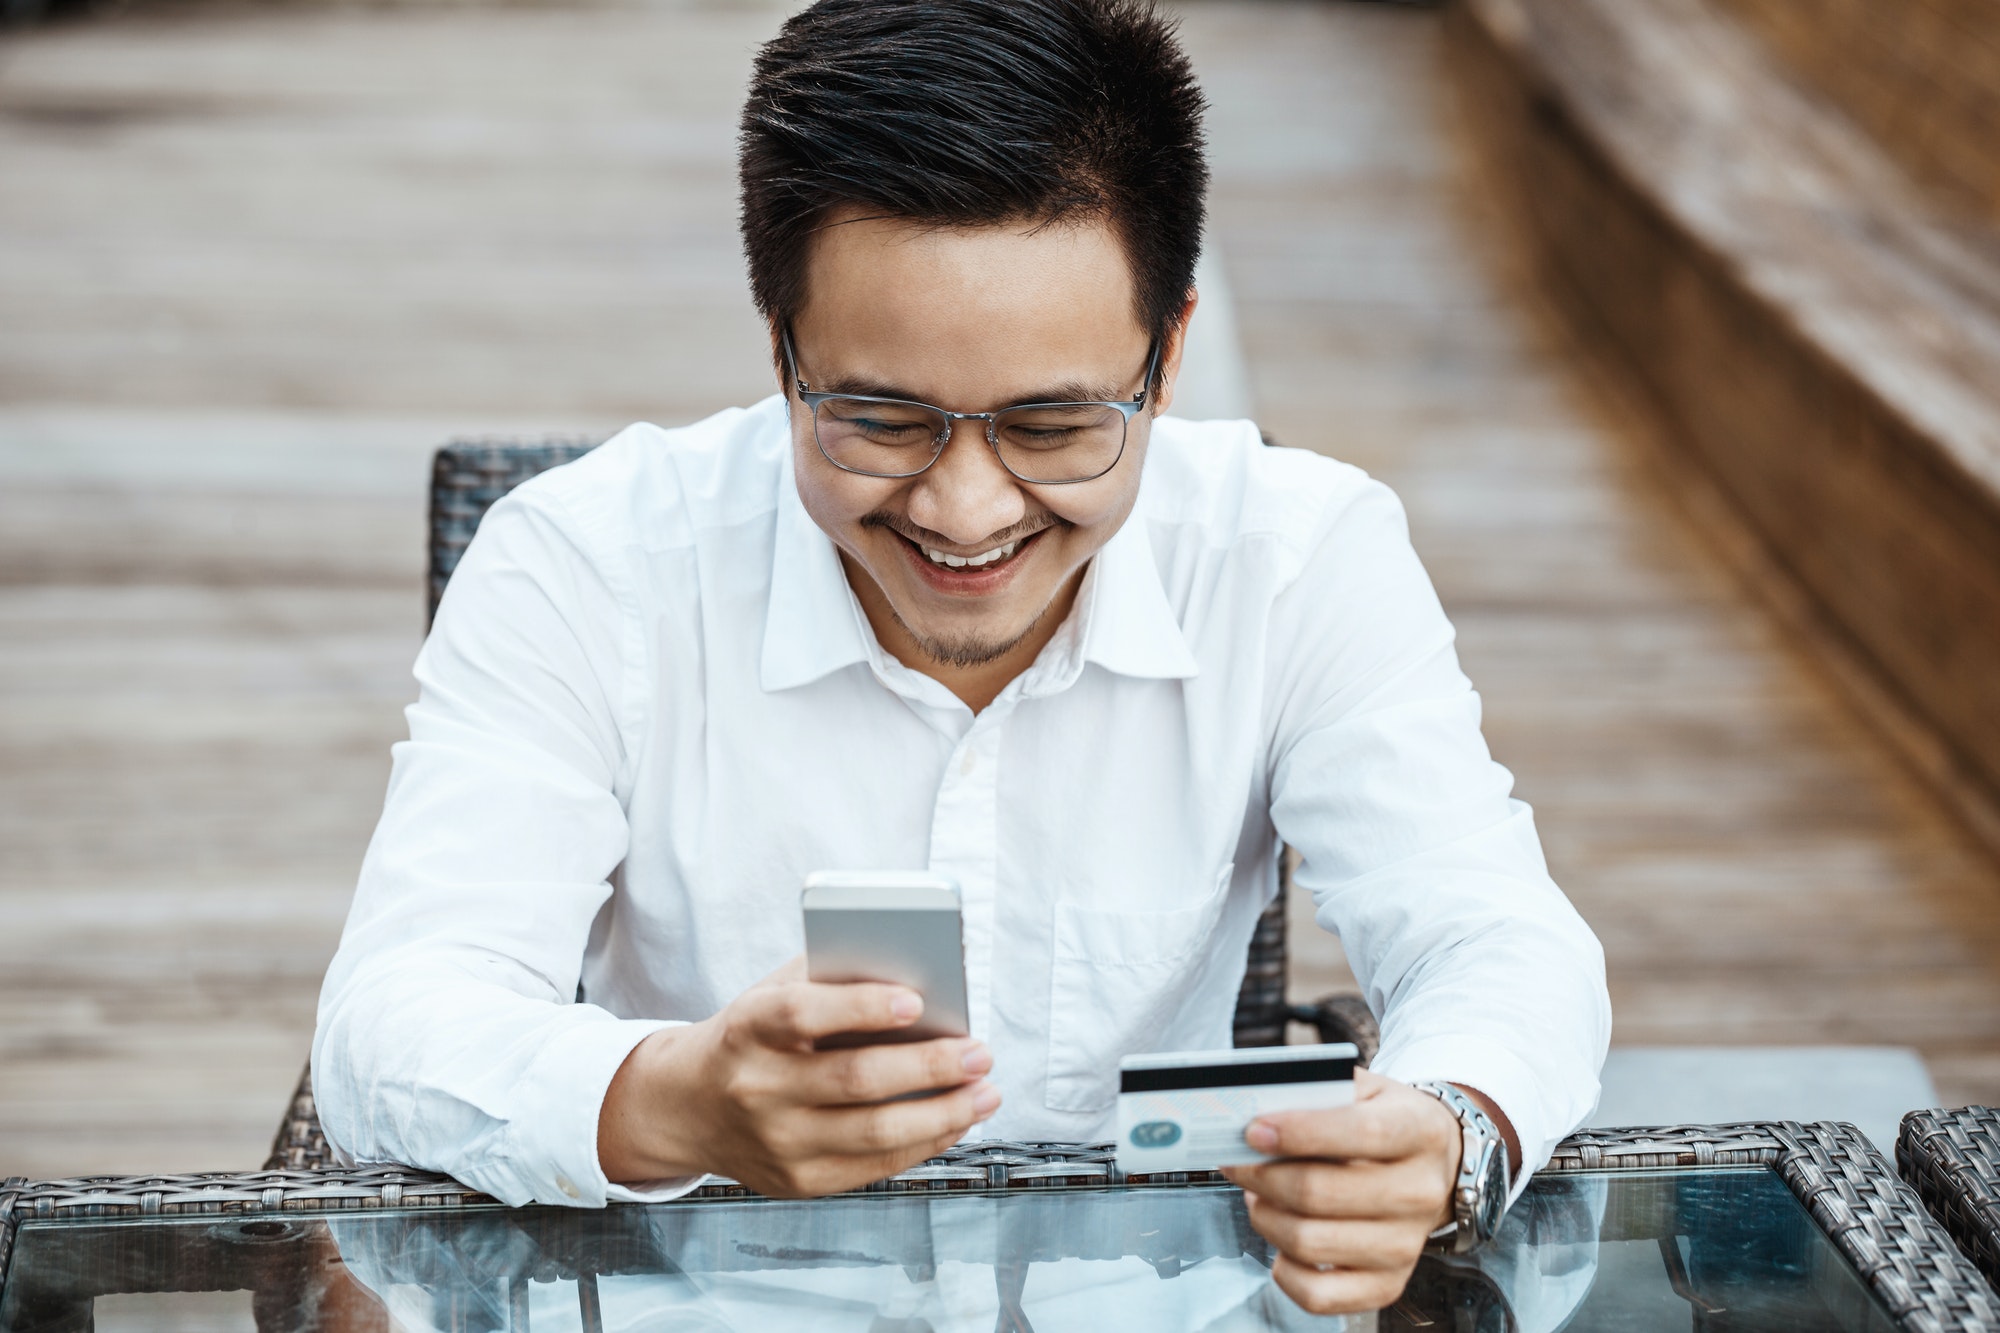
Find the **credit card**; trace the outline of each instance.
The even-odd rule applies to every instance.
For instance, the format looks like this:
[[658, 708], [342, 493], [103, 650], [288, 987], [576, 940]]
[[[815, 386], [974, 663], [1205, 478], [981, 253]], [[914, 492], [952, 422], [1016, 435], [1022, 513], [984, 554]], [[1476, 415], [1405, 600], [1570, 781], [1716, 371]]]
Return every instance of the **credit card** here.
[[1248, 1145], [1243, 1135], [1253, 1120], [1268, 1112], [1333, 1108], [1352, 1104], [1357, 1048], [1350, 1043], [1304, 1046], [1284, 1046], [1128, 1056], [1121, 1060], [1116, 1161], [1125, 1173], [1207, 1170], [1271, 1160]]

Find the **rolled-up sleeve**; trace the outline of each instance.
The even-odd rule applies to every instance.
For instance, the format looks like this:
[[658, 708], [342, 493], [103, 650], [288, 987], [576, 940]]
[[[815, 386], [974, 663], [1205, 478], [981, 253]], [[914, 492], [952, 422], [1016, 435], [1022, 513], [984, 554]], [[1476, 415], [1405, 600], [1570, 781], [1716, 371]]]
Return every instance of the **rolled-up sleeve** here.
[[1401, 1080], [1440, 1079], [1479, 1089], [1514, 1123], [1529, 1170], [1538, 1168], [1596, 1104], [1611, 1022], [1601, 945], [1548, 874], [1528, 805], [1512, 798], [1512, 776], [1491, 758], [1480, 730], [1480, 700], [1456, 662], [1453, 630], [1410, 543], [1401, 506], [1387, 489], [1371, 482], [1324, 521], [1274, 608], [1267, 698], [1272, 700], [1272, 822], [1302, 860], [1295, 880], [1313, 894], [1319, 924], [1339, 936], [1383, 1033], [1375, 1070]]
[[[620, 709], [633, 692], [636, 621], [615, 563], [585, 549], [553, 499], [518, 492], [488, 513], [452, 582], [416, 668], [420, 698], [408, 711], [410, 739], [396, 746], [384, 812], [367, 853], [345, 932], [322, 989], [312, 1058], [318, 1110], [331, 1143], [354, 1160], [395, 1162], [445, 1172], [506, 1202], [596, 1205], [635, 1193], [609, 1185], [596, 1159], [597, 1118], [606, 1090], [632, 1049], [665, 1022], [624, 1020], [576, 998], [587, 938], [628, 845], [622, 795], [629, 747]], [[692, 1186], [664, 1181], [656, 1196]]]

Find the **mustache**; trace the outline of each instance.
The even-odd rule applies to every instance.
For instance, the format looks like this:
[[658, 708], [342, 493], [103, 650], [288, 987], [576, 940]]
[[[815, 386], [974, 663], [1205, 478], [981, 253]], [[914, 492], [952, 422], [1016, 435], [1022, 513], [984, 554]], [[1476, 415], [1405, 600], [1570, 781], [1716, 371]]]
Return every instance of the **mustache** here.
[[[959, 544], [912, 523], [899, 514], [887, 511], [874, 511], [859, 520], [860, 526], [886, 529], [916, 544], [949, 551], [955, 549]], [[1029, 516], [974, 543], [974, 549], [985, 550], [1020, 540], [1050, 528], [1073, 525], [1053, 514]]]

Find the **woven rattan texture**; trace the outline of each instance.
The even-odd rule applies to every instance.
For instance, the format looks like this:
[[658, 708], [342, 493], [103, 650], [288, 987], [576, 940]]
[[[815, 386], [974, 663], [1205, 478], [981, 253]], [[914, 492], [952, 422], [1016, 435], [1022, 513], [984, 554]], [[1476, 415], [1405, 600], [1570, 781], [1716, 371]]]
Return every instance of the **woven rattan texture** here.
[[1233, 1043], [1237, 1048], [1284, 1045], [1289, 1015], [1286, 1000], [1288, 961], [1285, 906], [1288, 884], [1281, 884], [1280, 893], [1260, 916], [1250, 942], [1245, 976], [1240, 988], [1233, 1019]]
[[1769, 1123], [1753, 1123], [1736, 1125], [1674, 1125], [1633, 1129], [1582, 1129], [1560, 1143], [1544, 1171], [1627, 1170], [1773, 1164], [1785, 1147]]
[[2000, 1298], [1953, 1244], [1947, 1232], [1924, 1209], [1915, 1191], [1894, 1176], [1886, 1159], [1851, 1125], [1786, 1123], [1772, 1127], [1783, 1146], [1775, 1164], [1781, 1176], [1905, 1328], [1921, 1330], [2000, 1329]]
[[263, 1167], [267, 1171], [328, 1169], [335, 1164], [323, 1130], [318, 1119], [311, 1081], [311, 1073], [309, 1065], [302, 1074]]
[[1904, 1179], [1911, 1184], [1931, 1212], [1990, 1281], [2000, 1285], [2000, 1109], [1974, 1106], [1951, 1110], [1926, 1110], [1910, 1113], [1902, 1122], [1897, 1148], [1898, 1165]]

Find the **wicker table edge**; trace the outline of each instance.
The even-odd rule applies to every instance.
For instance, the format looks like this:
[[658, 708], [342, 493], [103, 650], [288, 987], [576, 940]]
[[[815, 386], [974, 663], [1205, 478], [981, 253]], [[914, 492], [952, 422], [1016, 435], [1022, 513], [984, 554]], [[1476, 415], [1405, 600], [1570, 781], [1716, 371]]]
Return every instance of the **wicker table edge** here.
[[2000, 1108], [1969, 1106], [1953, 1109], [1929, 1109], [1910, 1112], [1901, 1123], [1895, 1154], [1900, 1172], [1931, 1213], [1990, 1282], [2000, 1283]]

